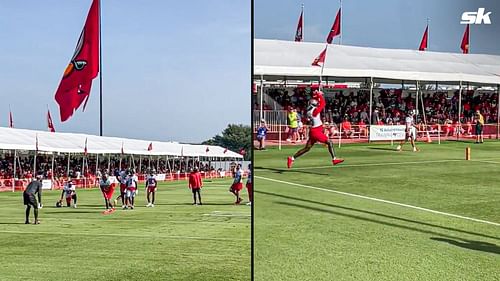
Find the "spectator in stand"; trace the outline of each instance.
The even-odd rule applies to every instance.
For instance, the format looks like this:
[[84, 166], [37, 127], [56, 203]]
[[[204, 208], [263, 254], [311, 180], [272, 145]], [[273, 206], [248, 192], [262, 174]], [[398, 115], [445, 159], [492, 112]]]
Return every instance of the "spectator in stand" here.
[[479, 110], [477, 110], [475, 115], [476, 129], [476, 144], [478, 143], [482, 143], [484, 142], [483, 133], [484, 119], [482, 115]]
[[345, 115], [344, 120], [341, 125], [342, 127], [342, 131], [345, 135], [347, 138], [351, 138], [353, 134], [352, 126], [350, 120], [349, 122], [347, 115], [346, 117]]
[[466, 129], [465, 134], [469, 136], [473, 135], [472, 134], [472, 123], [470, 119], [471, 118], [465, 118], [467, 119], [466, 124]]
[[259, 150], [264, 150], [265, 148], [265, 142], [267, 134], [268, 129], [267, 128], [266, 123], [264, 119], [262, 119], [259, 127], [257, 130], [257, 135], [256, 137], [259, 143], [258, 151]]
[[364, 120], [366, 119], [362, 118], [361, 119], [358, 124], [360, 132], [360, 135], [363, 137], [367, 137], [368, 135], [367, 127], [365, 122]]
[[[197, 167], [194, 167], [193, 171], [189, 174], [189, 181], [188, 186], [191, 190], [193, 194], [193, 205], [202, 205], [201, 194], [201, 189], [203, 185], [202, 178], [200, 172], [199, 172]], [[197, 203], [197, 195], [198, 197], [198, 202], [200, 203]]]

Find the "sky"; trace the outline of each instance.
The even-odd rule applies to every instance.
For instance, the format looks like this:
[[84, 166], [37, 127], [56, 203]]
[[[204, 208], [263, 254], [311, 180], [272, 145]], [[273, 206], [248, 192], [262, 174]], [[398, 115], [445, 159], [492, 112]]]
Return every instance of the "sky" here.
[[[102, 29], [103, 135], [154, 140], [196, 143], [209, 139], [222, 131], [229, 124], [250, 124], [251, 19], [250, 0], [194, 0], [190, 1], [136, 0], [102, 0]], [[60, 123], [59, 109], [54, 96], [64, 70], [71, 58], [91, 4], [91, 0], [24, 0], [20, 1], [0, 0], [0, 126], [8, 126], [9, 104], [13, 114], [15, 128], [47, 130], [46, 114], [48, 105], [57, 131], [99, 134], [99, 78], [94, 79], [92, 90], [85, 112], [80, 109], [66, 122]]]
[[[342, 0], [342, 44], [367, 47], [406, 49], [418, 49], [421, 40], [426, 26], [427, 18], [429, 18], [429, 46], [428, 50], [442, 52], [461, 52], [460, 45], [465, 28], [460, 22], [463, 11], [473, 12], [482, 7], [490, 13], [491, 25], [471, 25], [470, 30], [470, 53], [479, 53], [500, 55], [500, 1], [488, 0], [382, 0], [378, 1], [368, 0]], [[313, 42], [325, 42], [340, 5], [340, 1], [312, 0], [254, 0], [254, 30], [255, 38], [266, 39], [294, 40], [295, 32], [301, 9], [301, 4], [304, 4], [304, 41]], [[338, 43], [340, 38], [336, 37], [333, 43]]]

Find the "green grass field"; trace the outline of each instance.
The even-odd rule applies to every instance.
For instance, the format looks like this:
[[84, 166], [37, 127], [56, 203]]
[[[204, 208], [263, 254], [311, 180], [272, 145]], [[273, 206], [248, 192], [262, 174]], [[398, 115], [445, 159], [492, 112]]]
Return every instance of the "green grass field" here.
[[[145, 193], [142, 187], [136, 201], [136, 210], [118, 210], [110, 215], [102, 215], [104, 201], [99, 190], [78, 190], [78, 208], [54, 208], [55, 203], [60, 195], [60, 191], [48, 191], [43, 193], [44, 208], [40, 212], [41, 225], [25, 225], [21, 193], [0, 192], [0, 280], [121, 280], [250, 280], [250, 232], [251, 228], [250, 207], [245, 205], [233, 206], [234, 197], [227, 191], [231, 180], [205, 180], [205, 186], [202, 191], [203, 206], [192, 206], [192, 195], [184, 181], [160, 184], [155, 208], [146, 208]], [[248, 198], [243, 190], [243, 198]]]
[[[270, 148], [266, 151], [255, 151], [255, 274], [256, 281], [292, 280], [500, 280], [500, 142], [493, 141], [482, 144], [458, 142], [419, 144], [421, 152], [411, 153], [409, 143], [405, 147], [406, 151], [397, 152], [388, 144], [355, 144], [336, 147], [337, 154], [346, 160], [343, 164], [333, 167], [325, 147], [317, 145], [307, 154], [298, 159], [291, 170], [286, 169], [286, 158], [301, 147]], [[466, 145], [472, 147], [472, 161], [464, 161]], [[398, 205], [392, 202], [406, 204], [411, 206]], [[479, 222], [472, 219], [487, 221]]]

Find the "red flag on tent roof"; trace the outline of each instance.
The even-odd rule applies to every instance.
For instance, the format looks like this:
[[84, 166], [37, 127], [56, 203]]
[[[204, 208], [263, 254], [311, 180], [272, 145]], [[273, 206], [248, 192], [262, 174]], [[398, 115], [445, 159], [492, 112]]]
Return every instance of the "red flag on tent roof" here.
[[85, 157], [88, 153], [87, 146], [87, 138], [85, 139], [84, 152]]
[[421, 51], [426, 51], [424, 50], [428, 48], [428, 24], [427, 26], [424, 33], [423, 37], [420, 44], [419, 49]]
[[210, 152], [209, 151], [209, 147], [207, 145], [206, 149], [206, 153]]
[[296, 31], [295, 40], [297, 42], [302, 42], [303, 38], [303, 9], [300, 15]]
[[10, 128], [14, 128], [13, 119], [12, 113], [13, 112], [9, 111], [9, 126]]
[[325, 46], [325, 49], [320, 53], [318, 57], [315, 58], [312, 64], [312, 66], [320, 66], [320, 62], [322, 64], [324, 64], [326, 57], [326, 53], [327, 49]]
[[464, 54], [468, 54], [469, 52], [469, 24], [467, 24], [466, 27], [461, 44], [461, 48]]
[[152, 151], [153, 148], [152, 143], [153, 142], [151, 142], [148, 147], [147, 149], [148, 151]]
[[244, 156], [246, 153], [246, 151], [243, 147], [239, 152], [239, 154]]
[[55, 95], [55, 99], [59, 105], [60, 109], [60, 117], [62, 122], [68, 120], [84, 101], [86, 102], [90, 94], [92, 81], [97, 75], [99, 71], [99, 0], [93, 0], [91, 7], [89, 11], [85, 25], [82, 31], [72, 58], [65, 70], [62, 78]]
[[341, 16], [341, 10], [340, 7], [336, 16], [335, 20], [329, 33], [326, 40], [328, 44], [331, 44], [335, 36], [340, 35], [341, 29], [341, 22], [340, 24]]
[[55, 132], [55, 127], [54, 127], [50, 112], [50, 110], [48, 110], [47, 115], [47, 121], [48, 131], [51, 132]]
[[229, 148], [225, 148], [223, 152], [223, 153], [227, 153], [228, 149]]

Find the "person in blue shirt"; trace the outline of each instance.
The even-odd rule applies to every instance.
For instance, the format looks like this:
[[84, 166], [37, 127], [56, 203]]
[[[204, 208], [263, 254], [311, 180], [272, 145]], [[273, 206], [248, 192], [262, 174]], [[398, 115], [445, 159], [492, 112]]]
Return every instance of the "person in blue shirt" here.
[[259, 147], [257, 148], [260, 150], [264, 150], [265, 148], [265, 141], [268, 130], [266, 123], [264, 119], [263, 120], [262, 118], [261, 123], [257, 130], [257, 134], [256, 139], [257, 139], [259, 143]]

